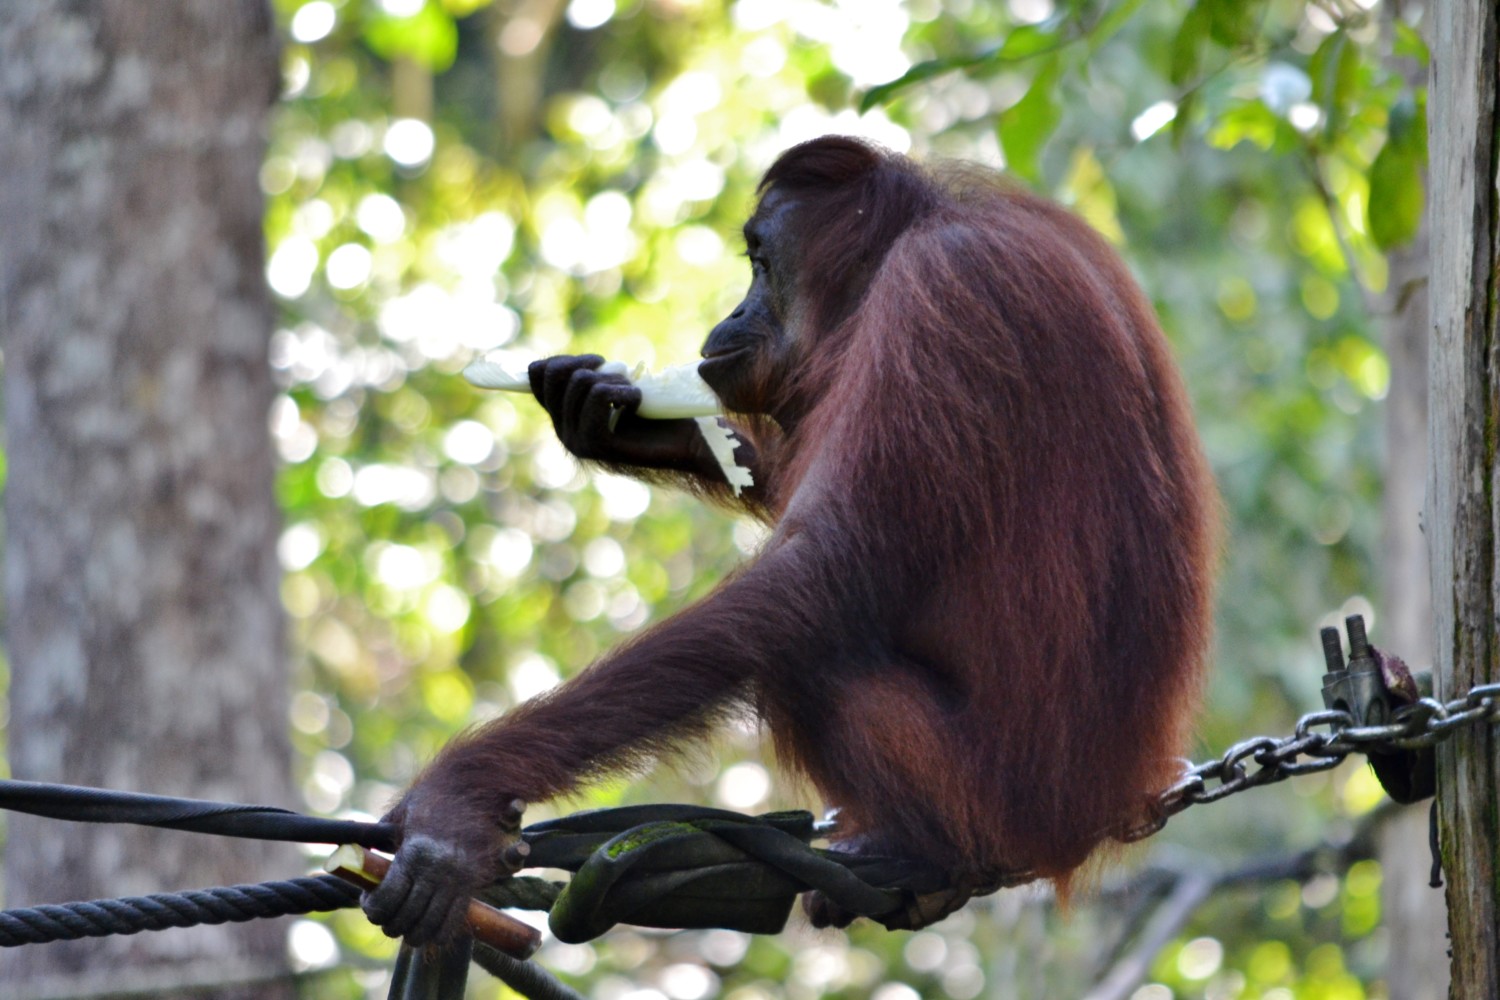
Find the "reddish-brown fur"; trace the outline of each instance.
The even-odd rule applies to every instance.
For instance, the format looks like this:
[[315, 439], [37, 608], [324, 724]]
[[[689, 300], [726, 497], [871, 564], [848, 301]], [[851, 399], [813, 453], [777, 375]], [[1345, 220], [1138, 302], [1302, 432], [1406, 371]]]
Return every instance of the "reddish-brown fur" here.
[[824, 139], [791, 150], [769, 171], [762, 188], [799, 198], [795, 228], [803, 259], [797, 376], [765, 391], [794, 420], [745, 422], [762, 488], [746, 505], [777, 524], [763, 553], [705, 600], [632, 639], [571, 681], [449, 746], [419, 782], [420, 801], [461, 840], [512, 798], [547, 799], [611, 770], [641, 766], [708, 731], [723, 713], [748, 702], [767, 723], [780, 755], [842, 810], [843, 834], [882, 849], [935, 860], [975, 884], [1019, 868], [1064, 881], [1112, 829], [1144, 817], [1148, 795], [1171, 782], [1196, 698], [1209, 631], [1216, 502], [1180, 381], [1148, 304], [1109, 245], [1070, 213], [968, 167], [928, 174], [907, 161], [850, 140]]

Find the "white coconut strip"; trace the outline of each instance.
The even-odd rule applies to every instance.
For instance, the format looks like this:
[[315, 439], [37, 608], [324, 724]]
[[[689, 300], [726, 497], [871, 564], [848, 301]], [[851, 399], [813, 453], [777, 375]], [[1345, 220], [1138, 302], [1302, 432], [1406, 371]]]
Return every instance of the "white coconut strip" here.
[[[700, 433], [736, 496], [755, 483], [751, 471], [737, 464], [733, 453], [738, 441], [731, 429], [716, 419], [722, 411], [721, 403], [698, 373], [698, 361], [670, 367], [658, 373], [647, 372], [642, 363], [629, 370], [622, 362], [607, 362], [598, 370], [608, 373], [625, 375], [643, 394], [637, 414], [648, 419], [695, 418]], [[472, 384], [481, 388], [530, 393], [530, 384], [526, 363], [510, 352], [494, 352], [470, 363], [461, 373]]]
[[[640, 416], [650, 419], [670, 419], [716, 415], [722, 412], [722, 404], [698, 374], [698, 362], [669, 367], [658, 373], [649, 372], [640, 364], [632, 371], [619, 362], [608, 362], [599, 370], [624, 375], [642, 391], [642, 400], [637, 412]], [[488, 355], [469, 364], [463, 371], [463, 376], [474, 385], [483, 388], [530, 393], [530, 384], [525, 364], [505, 353]]]

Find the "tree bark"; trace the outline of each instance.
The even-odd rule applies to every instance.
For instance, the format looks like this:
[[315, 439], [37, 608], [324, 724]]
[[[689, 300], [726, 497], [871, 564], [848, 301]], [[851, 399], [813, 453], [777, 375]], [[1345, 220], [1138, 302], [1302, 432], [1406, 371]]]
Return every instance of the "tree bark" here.
[[[1428, 548], [1421, 523], [1428, 463], [1429, 228], [1425, 219], [1414, 241], [1389, 253], [1387, 291], [1383, 298], [1385, 346], [1392, 376], [1384, 408], [1385, 451], [1382, 532], [1381, 618], [1377, 628], [1379, 645], [1404, 657], [1414, 669], [1431, 669], [1432, 611]], [[1426, 804], [1408, 807], [1379, 830], [1378, 853], [1383, 874], [1382, 897], [1383, 924], [1387, 932], [1386, 981], [1388, 995], [1406, 1000], [1438, 1000], [1448, 994], [1447, 921], [1442, 894], [1430, 886], [1429, 809]], [[1427, 71], [1415, 59], [1392, 66], [1415, 92], [1427, 88]], [[1396, 0], [1381, 5], [1388, 39], [1411, 2]], [[1397, 62], [1388, 52], [1387, 63]]]
[[[289, 771], [283, 626], [275, 550], [278, 530], [267, 414], [273, 391], [266, 355], [274, 315], [264, 283], [263, 204], [257, 178], [278, 77], [274, 28], [264, 0], [34, 0], [0, 5], [0, 304], [8, 449], [6, 584], [11, 681], [10, 760], [15, 777], [242, 801], [287, 802]], [[4, 996], [289, 997], [283, 924], [261, 922], [22, 948], [0, 955]], [[5, 848], [6, 905], [16, 906], [253, 881], [298, 874], [296, 856], [280, 846], [123, 827], [71, 825], [13, 815]]]
[[[1428, 515], [1434, 617], [1436, 682], [1439, 696], [1450, 699], [1475, 684], [1500, 681], [1496, 639], [1497, 582], [1496, 426], [1500, 416], [1500, 362], [1496, 355], [1496, 140], [1497, 8], [1492, 2], [1434, 4], [1429, 122], [1431, 192], [1428, 216], [1432, 221], [1431, 463]], [[1500, 762], [1494, 727], [1467, 727], [1438, 748], [1440, 826], [1452, 952], [1452, 997], [1500, 997], [1500, 940], [1497, 936], [1497, 846], [1500, 842]]]

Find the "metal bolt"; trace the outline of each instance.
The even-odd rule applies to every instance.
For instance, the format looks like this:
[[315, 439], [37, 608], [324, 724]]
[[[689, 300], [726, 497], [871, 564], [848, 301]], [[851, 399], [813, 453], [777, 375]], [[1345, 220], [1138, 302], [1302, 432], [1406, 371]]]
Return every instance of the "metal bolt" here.
[[1351, 661], [1371, 656], [1364, 621], [1362, 615], [1353, 615], [1346, 618], [1345, 622], [1349, 640]]
[[1339, 672], [1344, 670], [1344, 663], [1341, 637], [1336, 627], [1326, 627], [1319, 630], [1325, 659], [1326, 672], [1331, 673]]

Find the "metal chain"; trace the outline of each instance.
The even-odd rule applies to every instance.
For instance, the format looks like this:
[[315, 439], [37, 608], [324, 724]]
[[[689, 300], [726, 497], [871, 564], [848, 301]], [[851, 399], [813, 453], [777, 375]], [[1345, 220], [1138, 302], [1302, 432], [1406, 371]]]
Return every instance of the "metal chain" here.
[[1177, 781], [1152, 799], [1154, 816], [1146, 822], [1115, 834], [1116, 839], [1129, 843], [1158, 833], [1170, 817], [1194, 805], [1215, 802], [1249, 789], [1279, 782], [1295, 776], [1331, 769], [1355, 751], [1365, 754], [1414, 750], [1434, 746], [1464, 726], [1500, 719], [1500, 682], [1474, 686], [1463, 696], [1444, 703], [1428, 697], [1402, 707], [1387, 725], [1356, 726], [1352, 714], [1341, 710], [1322, 710], [1301, 716], [1291, 736], [1278, 738], [1267, 736], [1254, 737], [1232, 745], [1220, 758], [1192, 766]]

